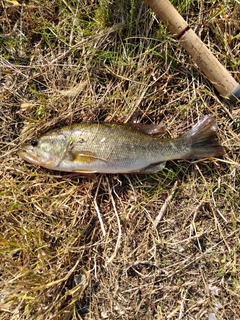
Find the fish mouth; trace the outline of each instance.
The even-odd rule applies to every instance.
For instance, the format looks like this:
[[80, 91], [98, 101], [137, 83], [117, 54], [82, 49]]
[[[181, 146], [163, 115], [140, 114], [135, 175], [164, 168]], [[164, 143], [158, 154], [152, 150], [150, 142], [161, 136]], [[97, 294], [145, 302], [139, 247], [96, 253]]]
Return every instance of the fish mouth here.
[[25, 160], [30, 163], [37, 164], [35, 165], [40, 165], [41, 160], [40, 162], [39, 156], [33, 151], [35, 150], [30, 149], [26, 147], [23, 147], [22, 149], [17, 152], [18, 156], [24, 160]]
[[34, 150], [32, 146], [26, 145], [27, 146], [23, 146], [17, 153], [20, 158], [28, 162], [29, 163], [45, 167], [50, 169], [54, 169], [58, 166], [60, 161], [59, 160], [55, 155], [48, 156], [47, 158], [41, 158], [36, 151], [37, 150]]

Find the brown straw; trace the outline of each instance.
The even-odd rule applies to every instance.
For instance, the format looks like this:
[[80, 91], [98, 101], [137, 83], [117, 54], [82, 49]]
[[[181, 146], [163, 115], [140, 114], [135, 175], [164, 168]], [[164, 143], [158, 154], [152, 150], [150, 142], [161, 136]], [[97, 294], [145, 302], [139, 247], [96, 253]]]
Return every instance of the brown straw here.
[[211, 82], [221, 95], [228, 98], [232, 103], [240, 99], [240, 85], [214, 56], [212, 53], [188, 25], [187, 23], [174, 7], [168, 0], [144, 0], [146, 4], [150, 7], [176, 37], [179, 41], [184, 49], [191, 55], [194, 61], [205, 75]]

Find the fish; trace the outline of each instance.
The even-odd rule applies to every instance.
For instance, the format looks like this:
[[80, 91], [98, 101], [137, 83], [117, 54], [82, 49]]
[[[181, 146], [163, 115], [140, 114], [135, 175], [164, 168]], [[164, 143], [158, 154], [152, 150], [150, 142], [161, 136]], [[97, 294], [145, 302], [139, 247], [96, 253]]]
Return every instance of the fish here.
[[[215, 157], [216, 158], [223, 156], [225, 152], [224, 147], [219, 144], [217, 137], [217, 126], [215, 117], [210, 114], [205, 116], [200, 120], [187, 132], [176, 138], [161, 138], [153, 134], [145, 125], [142, 130], [140, 125], [113, 123], [89, 122], [76, 124], [52, 130], [44, 134], [37, 139], [33, 139], [29, 144], [23, 145], [18, 154], [22, 159], [32, 164], [44, 167], [48, 169], [69, 172], [74, 172], [82, 174], [103, 173], [115, 174], [120, 173], [154, 173], [164, 168], [166, 161], [172, 160], [183, 159], [189, 160]], [[157, 131], [153, 124], [153, 132]]]

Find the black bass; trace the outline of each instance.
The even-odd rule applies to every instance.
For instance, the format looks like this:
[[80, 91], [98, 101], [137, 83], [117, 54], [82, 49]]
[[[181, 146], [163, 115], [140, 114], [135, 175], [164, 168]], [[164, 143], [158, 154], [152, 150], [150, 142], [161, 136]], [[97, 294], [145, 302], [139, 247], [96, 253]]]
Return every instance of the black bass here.
[[104, 123], [82, 123], [64, 127], [50, 131], [39, 138], [31, 141], [31, 144], [24, 145], [18, 153], [20, 157], [28, 162], [50, 169], [54, 170], [70, 172], [77, 172], [85, 174], [97, 172], [102, 173], [153, 173], [163, 168], [167, 160], [182, 159], [194, 159], [214, 157], [218, 157], [224, 155], [224, 149], [217, 141], [216, 133], [217, 127], [215, 118], [211, 115], [207, 115], [180, 137], [173, 139], [163, 139], [146, 133], [141, 130], [139, 126], [136, 127], [130, 124]]

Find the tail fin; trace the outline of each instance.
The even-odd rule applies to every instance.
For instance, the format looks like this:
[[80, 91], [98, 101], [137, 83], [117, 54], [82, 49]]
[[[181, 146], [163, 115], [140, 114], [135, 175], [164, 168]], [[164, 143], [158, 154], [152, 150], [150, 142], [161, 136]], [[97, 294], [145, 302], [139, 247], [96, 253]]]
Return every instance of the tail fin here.
[[207, 115], [193, 126], [191, 130], [182, 135], [181, 138], [187, 139], [191, 145], [191, 151], [187, 159], [193, 159], [209, 157], [219, 157], [224, 155], [225, 151], [223, 147], [218, 143], [216, 134], [217, 128], [216, 120], [213, 115]]

